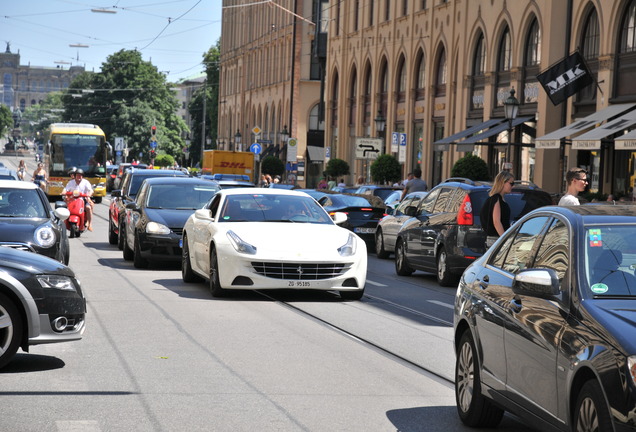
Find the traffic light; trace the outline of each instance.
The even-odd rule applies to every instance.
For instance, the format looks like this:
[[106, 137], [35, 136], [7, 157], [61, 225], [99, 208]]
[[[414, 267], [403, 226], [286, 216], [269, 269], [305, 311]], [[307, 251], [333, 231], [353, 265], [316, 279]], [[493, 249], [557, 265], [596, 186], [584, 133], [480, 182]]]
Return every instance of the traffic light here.
[[154, 138], [156, 135], [157, 128], [154, 124], [152, 127], [151, 125], [151, 136]]
[[150, 156], [153, 160], [156, 156], [156, 152], [155, 150], [151, 150], [150, 152]]

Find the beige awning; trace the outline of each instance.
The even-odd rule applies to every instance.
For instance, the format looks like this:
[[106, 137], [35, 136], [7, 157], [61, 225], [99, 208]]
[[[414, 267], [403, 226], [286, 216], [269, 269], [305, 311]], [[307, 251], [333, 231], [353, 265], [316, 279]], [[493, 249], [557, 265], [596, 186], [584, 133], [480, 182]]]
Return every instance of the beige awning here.
[[584, 118], [576, 121], [565, 127], [558, 129], [543, 136], [535, 139], [535, 148], [540, 149], [549, 149], [560, 148], [562, 139], [585, 132], [606, 120], [621, 114], [636, 106], [633, 102], [632, 104], [623, 104], [611, 105]]

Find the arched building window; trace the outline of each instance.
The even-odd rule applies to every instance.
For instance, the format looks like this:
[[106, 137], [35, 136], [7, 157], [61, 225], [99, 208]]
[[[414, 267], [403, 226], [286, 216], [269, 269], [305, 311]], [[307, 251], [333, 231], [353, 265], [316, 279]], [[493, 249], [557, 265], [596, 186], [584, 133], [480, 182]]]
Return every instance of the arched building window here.
[[415, 96], [416, 100], [422, 100], [425, 98], [426, 82], [426, 66], [424, 53], [420, 50], [416, 58], [416, 68], [414, 78], [415, 76]]
[[536, 16], [530, 26], [526, 39], [523, 75], [523, 97], [522, 104], [535, 104], [538, 102], [539, 90], [539, 84], [535, 76], [540, 73], [541, 47], [541, 33]]
[[496, 81], [495, 92], [496, 90], [496, 107], [503, 108], [503, 103], [509, 95], [511, 77], [510, 72], [512, 64], [512, 52], [511, 47], [512, 45], [510, 32], [508, 26], [506, 26], [501, 35], [498, 47], [497, 58], [497, 68], [495, 77]]
[[338, 100], [337, 96], [339, 93], [339, 76], [337, 71], [333, 74], [332, 84], [332, 88], [330, 102], [331, 100], [331, 122], [332, 128], [337, 128], [338, 124]]
[[625, 10], [620, 29], [619, 42], [617, 57], [615, 86], [614, 93], [617, 98], [633, 100], [636, 93], [636, 81], [634, 77], [636, 73], [636, 0], [632, 0], [627, 6]]
[[[485, 81], [486, 55], [485, 50], [483, 33], [480, 32], [478, 37], [473, 56], [472, 72], [471, 77], [471, 90], [470, 111], [483, 110]], [[480, 112], [480, 117], [482, 116]]]
[[381, 64], [380, 71], [378, 86], [378, 104], [379, 108], [385, 116], [387, 112], [388, 90], [388, 64], [386, 58], [384, 58]]
[[[597, 12], [595, 8], [591, 7], [585, 19], [580, 41], [581, 53], [585, 60], [589, 70], [596, 80], [598, 73], [599, 64], [598, 60], [600, 39], [600, 32]], [[577, 114], [590, 114], [596, 110], [596, 94], [597, 86], [593, 84], [585, 87], [576, 94], [574, 105], [575, 111]]]
[[350, 81], [349, 98], [349, 114], [348, 123], [350, 127], [355, 127], [356, 122], [357, 102], [357, 72], [355, 67], [352, 72]]
[[435, 79], [435, 97], [445, 96], [446, 94], [447, 70], [447, 66], [445, 49], [442, 48], [439, 54], [438, 59], [436, 72]]
[[396, 79], [396, 84], [397, 102], [404, 102], [406, 99], [406, 70], [405, 59], [402, 54], [398, 62], [398, 68], [396, 76], [397, 80]]
[[372, 102], [372, 74], [371, 67], [368, 63], [364, 71], [363, 91], [363, 123], [365, 130], [369, 130], [372, 113], [371, 100]]

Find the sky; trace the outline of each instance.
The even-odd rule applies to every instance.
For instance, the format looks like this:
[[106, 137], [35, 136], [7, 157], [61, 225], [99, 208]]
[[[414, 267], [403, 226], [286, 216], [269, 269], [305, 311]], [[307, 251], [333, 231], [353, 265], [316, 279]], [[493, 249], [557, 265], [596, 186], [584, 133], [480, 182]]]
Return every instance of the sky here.
[[[20, 53], [20, 65], [68, 68], [72, 65], [82, 65], [89, 71], [99, 72], [108, 56], [122, 49], [140, 51], [144, 60], [149, 61], [172, 82], [201, 75], [204, 70], [202, 62], [204, 53], [217, 43], [221, 32], [222, 0], [109, 0], [104, 3], [91, 2], [84, 0], [0, 0], [0, 48], [4, 53], [8, 41], [12, 53]], [[95, 13], [91, 9], [106, 9], [117, 13]]]

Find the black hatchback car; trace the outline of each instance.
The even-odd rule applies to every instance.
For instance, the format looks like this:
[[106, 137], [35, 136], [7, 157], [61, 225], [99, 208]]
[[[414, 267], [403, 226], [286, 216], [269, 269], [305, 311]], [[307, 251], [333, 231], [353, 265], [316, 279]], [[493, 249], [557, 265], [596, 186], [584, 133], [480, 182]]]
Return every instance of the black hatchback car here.
[[68, 236], [64, 221], [70, 214], [63, 202], [59, 202], [56, 209], [52, 211], [47, 196], [35, 183], [10, 180], [0, 180], [0, 246], [34, 252], [54, 259], [65, 264], [69, 263], [70, 252]]
[[[454, 286], [465, 268], [484, 253], [486, 236], [481, 227], [479, 214], [491, 188], [490, 182], [479, 182], [461, 178], [451, 178], [435, 186], [416, 208], [407, 208], [404, 212], [414, 216], [404, 223], [397, 235], [395, 250], [395, 266], [397, 274], [407, 276], [418, 270], [436, 273], [440, 286]], [[511, 223], [536, 208], [553, 204], [551, 195], [530, 183], [516, 182], [511, 192], [504, 197], [511, 209]]]
[[605, 431], [636, 431], [636, 276], [636, 206], [611, 206], [583, 205], [567, 207], [551, 206], [535, 210], [517, 222], [480, 258], [467, 268], [462, 277], [455, 297], [454, 314], [454, 344], [456, 353], [455, 384], [458, 413], [462, 421], [469, 426], [493, 427], [498, 424], [505, 409], [524, 418], [540, 430]]
[[0, 248], [0, 368], [4, 367], [14, 356], [19, 348], [27, 352], [30, 346], [78, 340], [82, 338], [85, 328], [86, 301], [78, 281], [70, 268], [52, 259], [27, 252], [10, 248]]
[[182, 249], [181, 240], [184, 224], [194, 211], [203, 207], [221, 189], [216, 182], [202, 179], [187, 177], [164, 177], [147, 178], [142, 184], [133, 202], [127, 204], [126, 220], [124, 224], [125, 229], [122, 233], [124, 239], [123, 256], [125, 260], [133, 260], [135, 268], [146, 268], [150, 261], [165, 261], [180, 262], [182, 258]]
[[109, 223], [108, 238], [111, 245], [117, 244], [119, 249], [123, 249], [124, 239], [119, 234], [125, 230], [126, 205], [133, 202], [142, 183], [145, 179], [159, 177], [187, 177], [188, 175], [181, 170], [165, 169], [152, 169], [129, 167], [124, 173], [121, 183], [121, 189], [116, 189], [111, 192], [111, 200], [109, 208]]

